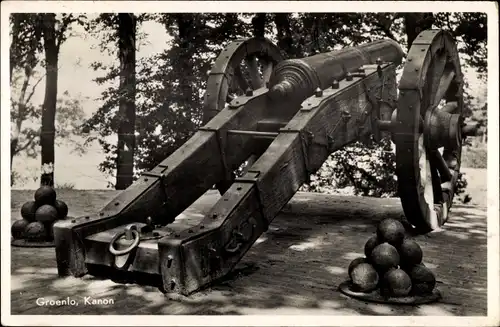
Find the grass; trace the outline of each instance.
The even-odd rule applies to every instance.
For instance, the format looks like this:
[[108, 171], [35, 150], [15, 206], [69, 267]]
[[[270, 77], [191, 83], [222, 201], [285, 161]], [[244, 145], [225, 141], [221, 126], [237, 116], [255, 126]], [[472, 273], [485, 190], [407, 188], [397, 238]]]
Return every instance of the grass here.
[[[107, 203], [120, 193], [120, 191], [112, 190], [79, 190], [63, 187], [65, 188], [56, 188], [57, 197], [68, 204], [71, 216], [80, 216], [88, 214], [90, 212], [98, 212]], [[464, 168], [462, 169], [468, 184], [465, 193], [470, 195], [472, 199], [468, 204], [473, 206], [486, 207], [487, 201], [486, 195], [487, 191], [487, 169]], [[19, 216], [19, 210], [23, 203], [33, 199], [34, 190], [11, 190], [11, 200], [12, 218], [16, 220]]]

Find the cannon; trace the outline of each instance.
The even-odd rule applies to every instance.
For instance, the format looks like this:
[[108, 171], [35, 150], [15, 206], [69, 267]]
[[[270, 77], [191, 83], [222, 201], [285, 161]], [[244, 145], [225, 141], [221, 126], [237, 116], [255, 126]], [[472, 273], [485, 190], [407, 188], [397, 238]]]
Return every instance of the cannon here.
[[[204, 103], [203, 124], [185, 144], [151, 170], [142, 174], [134, 183], [96, 213], [55, 223], [54, 230], [58, 274], [82, 277], [96, 267], [106, 267], [107, 271], [159, 276], [163, 292], [188, 295], [225, 276], [239, 261], [308, 178], [321, 167], [330, 154], [353, 142], [369, 137], [379, 140], [389, 136], [395, 144], [398, 191], [407, 220], [419, 233], [426, 233], [441, 227], [447, 220], [460, 170], [461, 147], [465, 137], [474, 133], [475, 127], [464, 123], [463, 80], [456, 44], [447, 31], [427, 30], [420, 33], [406, 55], [394, 40], [379, 40], [361, 45], [299, 59], [285, 59], [277, 47], [264, 38], [238, 39], [229, 44], [219, 55], [209, 73]], [[215, 185], [222, 196], [200, 217], [176, 218]], [[401, 78], [397, 84], [396, 69], [403, 64]], [[246, 168], [238, 177], [234, 172], [246, 162]]]

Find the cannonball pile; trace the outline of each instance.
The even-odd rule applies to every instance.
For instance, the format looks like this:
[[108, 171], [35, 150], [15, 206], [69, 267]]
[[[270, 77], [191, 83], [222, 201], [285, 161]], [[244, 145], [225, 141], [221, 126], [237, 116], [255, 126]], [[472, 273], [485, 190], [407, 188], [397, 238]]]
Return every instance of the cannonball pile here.
[[423, 251], [416, 241], [405, 237], [405, 227], [396, 219], [384, 219], [377, 226], [376, 234], [369, 238], [364, 247], [365, 256], [354, 259], [350, 264], [348, 270], [352, 290], [358, 292], [369, 293], [377, 291], [383, 296], [388, 297], [422, 296], [432, 294], [435, 287], [436, 279], [434, 274], [423, 262]]
[[21, 213], [22, 219], [17, 220], [12, 224], [11, 231], [12, 237], [16, 240], [26, 240], [32, 242], [48, 242], [53, 241], [53, 226], [56, 221], [66, 218], [68, 213], [68, 207], [66, 203], [57, 199], [56, 191], [51, 186], [42, 186], [34, 193], [34, 201], [29, 201], [23, 204], [21, 208]]

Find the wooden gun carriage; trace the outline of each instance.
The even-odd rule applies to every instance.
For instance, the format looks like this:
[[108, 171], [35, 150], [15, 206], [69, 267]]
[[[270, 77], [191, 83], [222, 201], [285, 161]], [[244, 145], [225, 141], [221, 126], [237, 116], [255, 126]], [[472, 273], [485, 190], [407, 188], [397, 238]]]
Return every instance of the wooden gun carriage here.
[[[112, 270], [161, 276], [164, 292], [189, 294], [224, 276], [232, 269], [311, 174], [318, 170], [331, 153], [353, 142], [372, 136], [377, 140], [390, 136], [396, 147], [398, 191], [407, 220], [421, 233], [432, 231], [447, 221], [459, 172], [462, 143], [465, 137], [474, 133], [476, 127], [464, 124], [463, 109], [463, 81], [457, 49], [452, 37], [446, 31], [428, 30], [419, 34], [407, 55], [399, 84], [396, 80], [396, 69], [406, 56], [394, 40], [380, 40], [354, 47], [298, 59], [284, 60], [279, 49], [266, 39], [256, 38], [237, 40], [229, 44], [216, 60], [208, 78], [204, 110], [204, 124], [189, 140], [152, 170], [141, 175], [135, 183], [122, 192], [98, 213], [56, 223], [54, 230], [58, 271], [60, 275], [84, 276], [91, 266], [104, 266]], [[222, 196], [209, 211], [193, 225], [172, 221], [215, 184]], [[247, 161], [247, 166], [242, 177], [235, 177], [234, 171]]]

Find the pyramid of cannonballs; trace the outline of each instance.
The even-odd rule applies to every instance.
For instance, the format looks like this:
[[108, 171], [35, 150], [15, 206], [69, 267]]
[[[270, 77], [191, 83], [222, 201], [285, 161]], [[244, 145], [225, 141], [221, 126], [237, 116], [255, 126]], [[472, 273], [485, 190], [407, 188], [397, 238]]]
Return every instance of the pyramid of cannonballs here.
[[377, 227], [376, 234], [369, 238], [364, 247], [365, 257], [356, 258], [350, 264], [348, 270], [352, 291], [366, 293], [379, 292], [381, 296], [390, 297], [421, 296], [432, 294], [436, 283], [435, 274], [423, 264], [423, 251], [416, 241], [405, 237], [405, 229], [401, 222], [394, 219], [383, 219]]
[[66, 218], [68, 213], [68, 207], [65, 202], [58, 200], [54, 189], [49, 186], [42, 186], [34, 193], [34, 201], [29, 201], [23, 204], [21, 208], [21, 213], [22, 219], [17, 220], [12, 224], [11, 233], [14, 240], [24, 240], [30, 242], [49, 242], [53, 241], [53, 224], [57, 221]]

